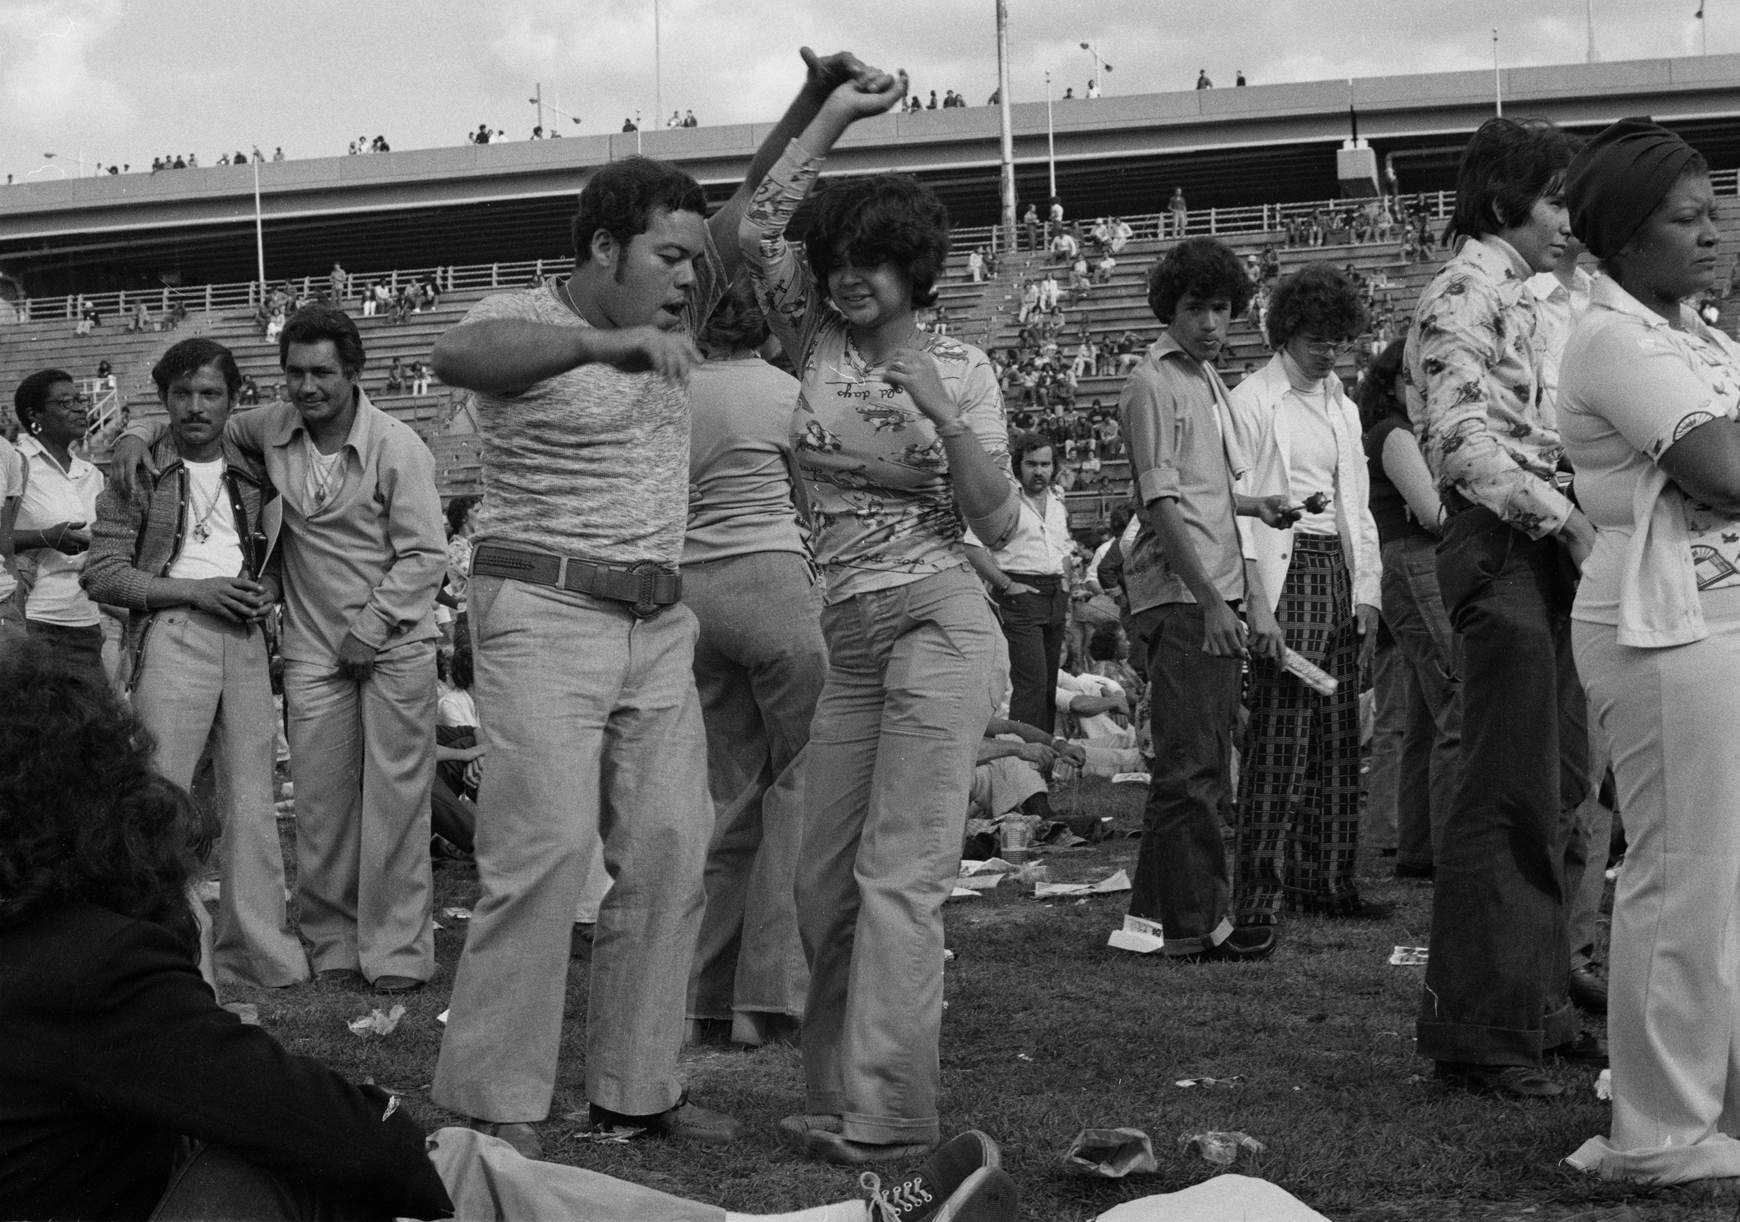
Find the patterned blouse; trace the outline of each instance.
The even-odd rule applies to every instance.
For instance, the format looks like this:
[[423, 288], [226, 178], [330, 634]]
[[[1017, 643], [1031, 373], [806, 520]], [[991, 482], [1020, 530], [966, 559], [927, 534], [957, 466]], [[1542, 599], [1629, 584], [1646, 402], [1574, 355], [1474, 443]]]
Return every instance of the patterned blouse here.
[[[757, 190], [741, 226], [743, 253], [753, 277], [756, 295], [772, 329], [800, 371], [801, 387], [791, 429], [793, 447], [809, 500], [816, 556], [824, 574], [828, 604], [863, 593], [902, 585], [968, 564], [962, 541], [966, 526], [954, 496], [944, 447], [931, 424], [904, 390], [880, 380], [881, 366], [868, 363], [853, 345], [847, 324], [816, 283], [805, 259], [787, 243], [784, 231], [814, 183], [821, 163], [794, 140]], [[936, 361], [943, 385], [959, 404], [960, 413], [994, 463], [1008, 469], [1008, 439], [1001, 391], [989, 360], [981, 350], [936, 333], [921, 333], [919, 344]]]
[[1405, 371], [1406, 403], [1423, 455], [1442, 492], [1453, 491], [1472, 504], [1485, 507], [1533, 539], [1556, 532], [1571, 512], [1571, 503], [1552, 483], [1563, 449], [1554, 410], [1543, 390], [1535, 341], [1536, 300], [1526, 283], [1532, 271], [1508, 244], [1489, 236], [1467, 241], [1422, 294], [1407, 341]]

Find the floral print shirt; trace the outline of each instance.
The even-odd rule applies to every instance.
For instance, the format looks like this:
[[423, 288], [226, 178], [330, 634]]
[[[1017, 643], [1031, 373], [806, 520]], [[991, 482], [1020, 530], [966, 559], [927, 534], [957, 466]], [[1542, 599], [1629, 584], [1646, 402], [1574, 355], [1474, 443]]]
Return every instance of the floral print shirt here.
[[[757, 298], [772, 329], [799, 371], [801, 386], [790, 431], [796, 460], [808, 497], [815, 554], [825, 578], [827, 603], [836, 603], [865, 592], [898, 586], [968, 564], [962, 541], [966, 526], [954, 498], [944, 447], [931, 424], [903, 389], [881, 381], [881, 366], [868, 363], [853, 345], [847, 324], [814, 279], [807, 262], [784, 238], [790, 219], [814, 184], [821, 162], [794, 140], [757, 190], [739, 231]], [[918, 343], [936, 361], [944, 387], [955, 397], [961, 414], [995, 464], [1008, 468], [1008, 441], [1001, 389], [988, 358], [981, 350], [936, 333], [921, 333]]]
[[1571, 502], [1553, 485], [1554, 474], [1564, 451], [1553, 406], [1544, 391], [1535, 336], [1537, 302], [1527, 283], [1532, 271], [1510, 245], [1491, 235], [1467, 241], [1422, 294], [1407, 340], [1404, 376], [1407, 406], [1424, 458], [1443, 492], [1454, 492], [1471, 504], [1487, 507], [1512, 527], [1535, 539], [1557, 532], [1571, 512]]

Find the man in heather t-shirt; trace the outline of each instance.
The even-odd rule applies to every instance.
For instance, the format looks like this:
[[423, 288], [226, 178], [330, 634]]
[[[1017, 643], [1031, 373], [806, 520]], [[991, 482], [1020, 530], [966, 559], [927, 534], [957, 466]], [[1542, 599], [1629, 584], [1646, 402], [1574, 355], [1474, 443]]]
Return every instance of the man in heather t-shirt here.
[[[475, 644], [475, 696], [489, 740], [475, 849], [482, 886], [459, 967], [431, 1097], [535, 1158], [540, 1146], [533, 1124], [548, 1117], [560, 1040], [572, 916], [598, 838], [615, 884], [599, 912], [592, 959], [585, 1076], [593, 1126], [722, 1143], [741, 1135], [737, 1121], [689, 1102], [677, 1072], [689, 972], [702, 914], [702, 873], [713, 826], [701, 714], [692, 670], [697, 620], [677, 599], [688, 493], [690, 415], [684, 382], [698, 357], [690, 338], [729, 281], [746, 194], [742, 190], [708, 222], [702, 188], [676, 167], [638, 157], [600, 168], [583, 189], [573, 227], [575, 271], [531, 289], [488, 297], [435, 345], [434, 367], [443, 382], [478, 391], [485, 496], [467, 599]], [[867, 71], [850, 54], [819, 60], [805, 50], [809, 79], [750, 167], [753, 186], [837, 84]]]

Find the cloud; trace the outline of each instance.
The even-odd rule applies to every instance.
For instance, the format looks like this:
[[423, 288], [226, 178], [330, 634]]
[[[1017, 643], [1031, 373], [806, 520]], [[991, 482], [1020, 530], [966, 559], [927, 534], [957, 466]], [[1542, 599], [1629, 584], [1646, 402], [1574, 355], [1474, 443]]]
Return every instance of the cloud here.
[[132, 122], [133, 106], [117, 87], [93, 71], [97, 43], [116, 26], [126, 12], [122, 0], [0, 0], [0, 101], [11, 122], [48, 131], [71, 130], [84, 123], [112, 127]]

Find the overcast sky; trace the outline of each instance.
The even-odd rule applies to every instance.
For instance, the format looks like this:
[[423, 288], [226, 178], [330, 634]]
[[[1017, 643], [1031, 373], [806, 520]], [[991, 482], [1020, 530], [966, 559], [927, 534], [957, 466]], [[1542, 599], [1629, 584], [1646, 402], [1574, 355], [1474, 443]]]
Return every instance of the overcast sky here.
[[[203, 165], [238, 147], [282, 147], [291, 158], [339, 155], [357, 135], [384, 135], [395, 149], [455, 144], [482, 122], [524, 140], [533, 126], [532, 86], [584, 121], [559, 120], [569, 134], [615, 131], [637, 109], [655, 125], [654, 0], [0, 0], [0, 174], [59, 175], [42, 154], [148, 168], [153, 155], [197, 152]], [[1108, 93], [1189, 89], [1200, 66], [1223, 88], [1241, 67], [1252, 84], [1490, 67], [1494, 24], [1505, 66], [1581, 62], [1587, 49], [1586, 5], [1593, 4], [1598, 52], [1606, 60], [1697, 54], [1700, 44], [1695, 0], [1010, 0], [1012, 99], [1042, 100], [1045, 72], [1081, 93], [1092, 67], [1081, 41], [1095, 41], [1111, 66]], [[974, 104], [984, 104], [996, 81], [993, 0], [659, 0], [664, 111], [692, 109], [703, 124], [775, 118], [802, 77], [796, 47], [849, 48], [879, 67], [905, 67], [919, 91], [958, 89]], [[1740, 51], [1740, 0], [1706, 0], [1710, 52]]]

